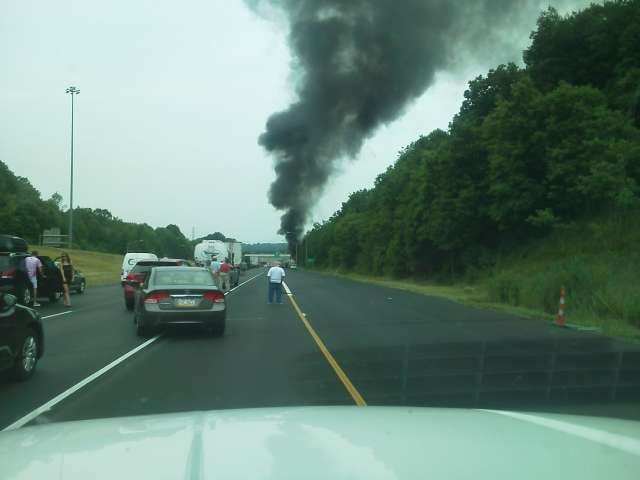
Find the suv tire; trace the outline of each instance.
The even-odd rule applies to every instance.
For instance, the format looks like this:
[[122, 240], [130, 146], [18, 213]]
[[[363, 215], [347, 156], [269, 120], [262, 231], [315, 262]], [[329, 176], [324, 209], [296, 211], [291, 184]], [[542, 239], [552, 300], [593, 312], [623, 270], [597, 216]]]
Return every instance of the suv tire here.
[[31, 289], [27, 284], [23, 284], [18, 287], [17, 295], [18, 303], [25, 306], [30, 306], [33, 302], [33, 294]]
[[29, 328], [21, 342], [19, 355], [15, 359], [14, 364], [11, 372], [11, 376], [14, 380], [21, 381], [28, 379], [34, 372], [38, 362], [38, 352], [40, 348], [38, 338], [34, 330]]

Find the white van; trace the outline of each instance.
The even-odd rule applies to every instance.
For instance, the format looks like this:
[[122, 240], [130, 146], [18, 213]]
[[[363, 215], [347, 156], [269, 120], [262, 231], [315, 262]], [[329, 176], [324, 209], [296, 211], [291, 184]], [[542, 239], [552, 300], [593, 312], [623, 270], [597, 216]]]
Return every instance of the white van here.
[[131, 252], [125, 254], [122, 266], [121, 277], [121, 283], [124, 283], [128, 274], [133, 267], [138, 261], [145, 260], [157, 261], [158, 257], [154, 254], [150, 253], [137, 253]]

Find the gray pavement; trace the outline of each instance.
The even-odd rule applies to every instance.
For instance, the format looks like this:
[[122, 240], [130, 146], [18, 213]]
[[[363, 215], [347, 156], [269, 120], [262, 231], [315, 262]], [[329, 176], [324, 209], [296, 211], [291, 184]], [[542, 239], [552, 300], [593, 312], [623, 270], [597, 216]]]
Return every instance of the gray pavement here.
[[[463, 306], [450, 301], [298, 270], [288, 271], [286, 281], [307, 321], [367, 404], [503, 408], [570, 412], [640, 419], [640, 348], [590, 333], [559, 329], [546, 323]], [[302, 405], [354, 405], [354, 400], [288, 300], [284, 305], [266, 305], [267, 280], [261, 275], [228, 295], [229, 312], [225, 337], [209, 338], [196, 329], [174, 329], [34, 419], [34, 423], [195, 410]], [[12, 383], [0, 377], [0, 430], [144, 342], [134, 332], [131, 313], [124, 309], [121, 286], [90, 288], [84, 296], [74, 295], [72, 313], [44, 318], [47, 349], [35, 375], [25, 383]], [[42, 305], [42, 315], [52, 315], [66, 311], [62, 305]], [[243, 274], [242, 282], [262, 271], [252, 270]]]

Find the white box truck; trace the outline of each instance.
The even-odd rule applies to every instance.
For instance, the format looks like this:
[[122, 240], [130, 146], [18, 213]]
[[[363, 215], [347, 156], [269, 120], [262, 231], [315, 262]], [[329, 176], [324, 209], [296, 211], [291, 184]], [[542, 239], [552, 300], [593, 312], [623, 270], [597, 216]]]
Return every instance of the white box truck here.
[[239, 268], [242, 261], [242, 242], [226, 242], [228, 252], [227, 257], [232, 265]]

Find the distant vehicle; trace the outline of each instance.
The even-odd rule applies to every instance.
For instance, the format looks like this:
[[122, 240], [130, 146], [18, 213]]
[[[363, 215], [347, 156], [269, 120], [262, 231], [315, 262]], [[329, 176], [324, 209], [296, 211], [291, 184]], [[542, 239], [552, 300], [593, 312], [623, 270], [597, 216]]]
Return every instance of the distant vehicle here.
[[2, 234], [0, 234], [0, 252], [9, 252], [18, 253], [16, 252], [24, 253], [28, 252], [28, 246], [26, 241], [20, 237]]
[[142, 260], [146, 260], [157, 261], [158, 257], [154, 253], [138, 252], [130, 252], [125, 254], [123, 261], [121, 273], [121, 282], [123, 286], [127, 276], [133, 267], [138, 261]]
[[171, 258], [164, 257], [159, 260], [161, 261], [173, 261], [177, 262], [180, 266], [194, 266], [192, 261], [185, 259], [183, 259]]
[[213, 256], [216, 256], [220, 262], [221, 261], [228, 256], [228, 249], [225, 242], [217, 240], [204, 240], [194, 246], [194, 259], [199, 266], [208, 266], [210, 263]]
[[229, 258], [230, 262], [234, 267], [239, 268], [242, 262], [242, 242], [226, 242], [228, 254], [225, 257]]
[[78, 270], [74, 268], [74, 276], [70, 286], [70, 290], [77, 293], [82, 294], [85, 292], [86, 286], [86, 279], [82, 273]]
[[30, 377], [35, 370], [38, 361], [44, 353], [44, 334], [40, 316], [35, 310], [19, 305], [15, 296], [4, 293], [0, 295], [0, 371], [9, 370], [12, 378], [16, 380], [24, 380]]
[[175, 267], [180, 266], [178, 262], [174, 261], [154, 261], [142, 260], [137, 262], [128, 274], [123, 285], [123, 291], [125, 307], [129, 310], [133, 310], [135, 299], [135, 293], [140, 285], [144, 282], [147, 276], [153, 267], [160, 266], [168, 266]]
[[[70, 285], [70, 292], [75, 293], [83, 294], [86, 288], [86, 279], [82, 273], [74, 267], [73, 272], [73, 279]], [[57, 261], [54, 261], [55, 265], [59, 270], [61, 268], [61, 264]]]
[[218, 261], [222, 262], [226, 257], [234, 267], [230, 276], [230, 288], [238, 286], [241, 272], [242, 254], [242, 244], [239, 242], [225, 242], [217, 240], [203, 240], [194, 247], [194, 258], [197, 265], [205, 267], [209, 266], [213, 256], [217, 257]]
[[297, 264], [294, 262], [292, 262], [289, 264], [289, 268], [292, 269], [297, 269]]
[[[16, 296], [19, 304], [27, 306], [34, 302], [32, 285], [28, 277], [25, 262], [25, 260], [30, 254], [24, 253], [0, 252], [0, 292], [4, 293], [8, 293]], [[52, 302], [58, 301], [63, 292], [63, 287], [62, 274], [53, 261], [47, 256], [38, 256], [43, 265], [44, 278], [38, 271], [38, 297], [46, 297]]]
[[136, 293], [134, 319], [137, 334], [141, 336], [150, 336], [159, 329], [168, 325], [177, 324], [200, 324], [216, 336], [224, 335], [226, 316], [226, 302], [224, 294], [216, 287], [212, 273], [207, 268], [179, 267], [174, 268], [160, 267], [154, 267], [142, 286]]

